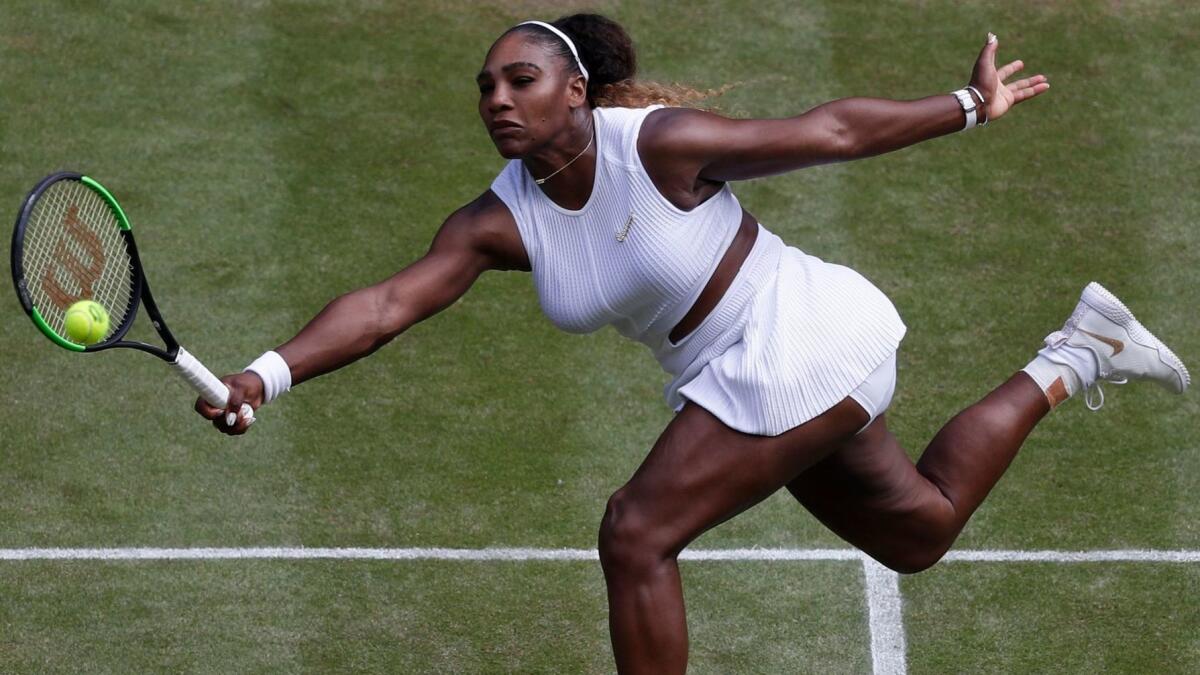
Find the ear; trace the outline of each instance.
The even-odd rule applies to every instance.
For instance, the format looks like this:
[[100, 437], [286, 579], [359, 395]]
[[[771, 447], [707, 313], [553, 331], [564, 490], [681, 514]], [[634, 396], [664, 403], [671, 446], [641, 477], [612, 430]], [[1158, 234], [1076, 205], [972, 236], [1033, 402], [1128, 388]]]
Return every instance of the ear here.
[[571, 76], [567, 90], [569, 107], [574, 108], [585, 106], [587, 102], [587, 80], [580, 74]]

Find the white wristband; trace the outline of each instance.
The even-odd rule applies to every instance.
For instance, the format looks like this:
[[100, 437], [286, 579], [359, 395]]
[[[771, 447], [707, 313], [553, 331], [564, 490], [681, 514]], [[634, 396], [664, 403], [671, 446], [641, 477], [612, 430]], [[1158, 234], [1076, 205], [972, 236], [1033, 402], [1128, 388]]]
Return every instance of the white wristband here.
[[259, 375], [263, 382], [264, 387], [263, 396], [263, 404], [269, 403], [283, 393], [289, 390], [292, 382], [290, 368], [281, 355], [272, 350], [266, 352], [245, 368], [244, 372], [253, 372]]
[[[979, 89], [972, 85], [967, 85], [966, 88], [972, 92], [978, 97], [979, 101], [978, 105], [982, 107], [985, 112], [987, 101]], [[986, 125], [988, 121], [984, 115], [980, 114], [981, 121], [977, 125], [981, 127]]]
[[951, 92], [958, 100], [966, 116], [966, 123], [963, 130], [968, 130], [976, 126], [976, 104], [966, 88]]

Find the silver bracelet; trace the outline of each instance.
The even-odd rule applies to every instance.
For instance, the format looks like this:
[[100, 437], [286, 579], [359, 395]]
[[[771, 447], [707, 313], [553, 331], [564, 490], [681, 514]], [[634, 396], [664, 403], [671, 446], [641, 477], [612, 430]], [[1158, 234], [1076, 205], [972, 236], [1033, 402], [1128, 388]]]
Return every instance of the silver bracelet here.
[[[980, 101], [979, 105], [986, 108], [987, 101], [980, 91], [975, 86], [968, 84], [966, 88], [975, 93]], [[987, 116], [981, 115], [981, 120], [977, 126], [985, 126], [988, 121]]]

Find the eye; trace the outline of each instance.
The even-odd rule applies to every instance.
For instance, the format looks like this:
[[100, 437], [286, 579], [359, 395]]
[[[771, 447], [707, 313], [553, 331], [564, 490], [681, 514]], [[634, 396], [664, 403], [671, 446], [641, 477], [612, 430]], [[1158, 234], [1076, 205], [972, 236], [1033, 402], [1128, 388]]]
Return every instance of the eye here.
[[479, 87], [479, 93], [484, 94], [490, 92], [494, 88], [493, 85], [488, 84], [486, 85], [481, 84]]
[[529, 77], [519, 77], [514, 80], [514, 84], [521, 85], [527, 84], [533, 82], [533, 79]]

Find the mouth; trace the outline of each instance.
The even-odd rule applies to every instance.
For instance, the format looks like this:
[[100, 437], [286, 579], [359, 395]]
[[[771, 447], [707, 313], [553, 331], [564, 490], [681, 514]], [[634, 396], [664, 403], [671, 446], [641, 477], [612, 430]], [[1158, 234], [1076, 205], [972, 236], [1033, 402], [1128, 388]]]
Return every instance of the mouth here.
[[501, 121], [493, 124], [490, 131], [493, 136], [502, 134], [506, 132], [513, 132], [518, 131], [522, 128], [519, 124], [509, 121]]

